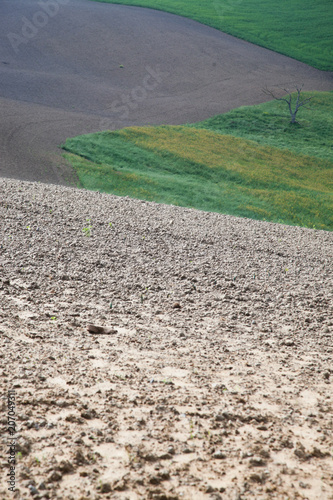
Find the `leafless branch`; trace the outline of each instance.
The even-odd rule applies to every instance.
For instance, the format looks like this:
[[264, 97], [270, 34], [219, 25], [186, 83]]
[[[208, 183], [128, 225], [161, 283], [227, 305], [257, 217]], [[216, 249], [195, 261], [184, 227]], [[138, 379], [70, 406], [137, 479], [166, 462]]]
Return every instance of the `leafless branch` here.
[[277, 92], [270, 89], [266, 86], [263, 90], [264, 93], [272, 97], [278, 101], [283, 101], [287, 103], [291, 118], [291, 123], [296, 123], [296, 115], [299, 109], [303, 106], [313, 98], [313, 96], [305, 99], [301, 100], [301, 93], [304, 85], [299, 86], [295, 85], [294, 88], [294, 92], [297, 92], [296, 102], [293, 110], [293, 98], [291, 90], [286, 88], [277, 89], [284, 93], [283, 95], [279, 95]]

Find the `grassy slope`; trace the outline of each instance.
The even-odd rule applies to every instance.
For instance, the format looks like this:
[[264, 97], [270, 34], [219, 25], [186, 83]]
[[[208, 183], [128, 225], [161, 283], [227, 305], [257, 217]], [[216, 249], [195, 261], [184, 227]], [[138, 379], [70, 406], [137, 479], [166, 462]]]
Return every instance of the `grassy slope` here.
[[255, 106], [242, 107], [195, 124], [192, 126], [248, 139], [253, 140], [260, 144], [264, 144], [320, 158], [333, 159], [333, 92], [305, 92], [301, 94], [303, 99], [313, 96], [312, 100], [305, 106], [301, 108], [297, 116], [300, 126], [290, 125], [287, 118], [288, 114], [287, 103], [279, 101], [272, 101]]
[[[66, 141], [65, 149], [70, 152], [69, 158], [76, 170], [82, 185], [88, 189], [96, 189], [120, 195], [128, 195], [133, 197], [257, 219], [263, 219], [329, 230], [333, 230], [333, 213], [332, 192], [333, 188], [332, 133], [332, 120], [330, 116], [333, 110], [332, 93], [318, 93], [316, 101], [310, 103], [317, 122], [327, 124], [318, 131], [315, 120], [303, 119], [298, 127], [289, 126], [287, 116], [272, 102], [257, 106], [238, 109], [199, 124], [186, 126], [138, 127], [77, 137]], [[306, 146], [311, 155], [299, 154]], [[247, 131], [252, 140], [245, 139]], [[284, 149], [275, 147], [280, 144]], [[303, 117], [307, 114], [303, 108]]]
[[224, 0], [96, 0], [111, 3], [148, 7], [173, 13], [190, 18], [238, 37], [281, 53], [306, 63], [319, 69], [333, 71], [333, 4], [331, 0]]

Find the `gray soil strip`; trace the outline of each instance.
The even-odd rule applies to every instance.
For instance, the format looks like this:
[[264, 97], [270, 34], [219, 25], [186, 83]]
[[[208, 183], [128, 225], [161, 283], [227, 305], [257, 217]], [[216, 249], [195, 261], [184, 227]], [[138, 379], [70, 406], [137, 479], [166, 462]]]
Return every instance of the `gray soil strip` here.
[[75, 181], [71, 170], [62, 157], [59, 146], [70, 136], [106, 129], [115, 129], [131, 125], [156, 124], [178, 124], [197, 121], [239, 106], [263, 102], [268, 98], [261, 92], [264, 86], [287, 85], [293, 82], [303, 83], [306, 90], [333, 90], [332, 73], [321, 72], [289, 58], [240, 40], [190, 20], [154, 10], [97, 3], [85, 0], [55, 1], [53, 7], [43, 8], [38, 0], [1, 0], [0, 8], [0, 176], [62, 184]]
[[[333, 241], [331, 233], [250, 220], [139, 201], [60, 186], [0, 179], [0, 346], [1, 425], [0, 498], [78, 500], [124, 499], [139, 500], [272, 500], [293, 499], [329, 500], [333, 499], [332, 432], [333, 327], [332, 288]], [[16, 449], [21, 455], [16, 466], [16, 496], [7, 490], [8, 454], [7, 389], [16, 391]]]

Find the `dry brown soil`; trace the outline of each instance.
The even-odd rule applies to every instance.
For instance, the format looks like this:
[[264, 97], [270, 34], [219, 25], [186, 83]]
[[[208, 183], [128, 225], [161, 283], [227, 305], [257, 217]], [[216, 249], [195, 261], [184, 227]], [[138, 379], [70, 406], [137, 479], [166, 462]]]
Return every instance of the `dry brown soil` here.
[[[294, 499], [325, 500], [333, 499], [332, 434], [332, 331], [332, 276], [333, 244], [331, 233], [250, 220], [134, 200], [58, 186], [2, 179], [0, 183], [0, 232], [1, 428], [2, 469], [0, 499], [146, 499], [165, 500], [218, 499], [229, 500]], [[18, 457], [15, 473], [17, 490], [14, 495], [7, 490], [6, 480], [8, 451], [7, 390], [15, 390], [17, 427], [14, 435]], [[110, 333], [96, 334], [87, 332], [88, 324], [108, 328]]]

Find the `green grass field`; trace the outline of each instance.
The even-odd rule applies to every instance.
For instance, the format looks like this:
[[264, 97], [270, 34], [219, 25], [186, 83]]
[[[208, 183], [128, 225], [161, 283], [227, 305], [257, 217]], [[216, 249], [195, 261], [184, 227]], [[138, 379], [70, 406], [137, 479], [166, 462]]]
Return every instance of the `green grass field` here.
[[202, 0], [95, 0], [110, 3], [146, 7], [165, 11], [190, 18], [235, 36], [294, 58], [322, 70], [333, 71], [333, 5], [332, 0]]
[[272, 101], [255, 106], [242, 107], [193, 125], [197, 128], [202, 128], [255, 141], [258, 143], [292, 151], [298, 153], [325, 159], [333, 159], [333, 92], [302, 92], [302, 99], [313, 97], [306, 106], [302, 107], [297, 115], [299, 125], [289, 125], [288, 120], [288, 110], [286, 102]]
[[82, 187], [142, 199], [257, 219], [328, 230], [333, 230], [333, 141], [333, 92], [316, 93], [307, 110], [302, 109], [299, 114], [299, 125], [291, 125], [283, 103], [271, 102], [256, 106], [240, 108], [198, 124], [180, 126], [134, 127], [112, 132], [108, 131], [67, 139], [64, 148], [67, 152], [67, 156], [77, 173]]

